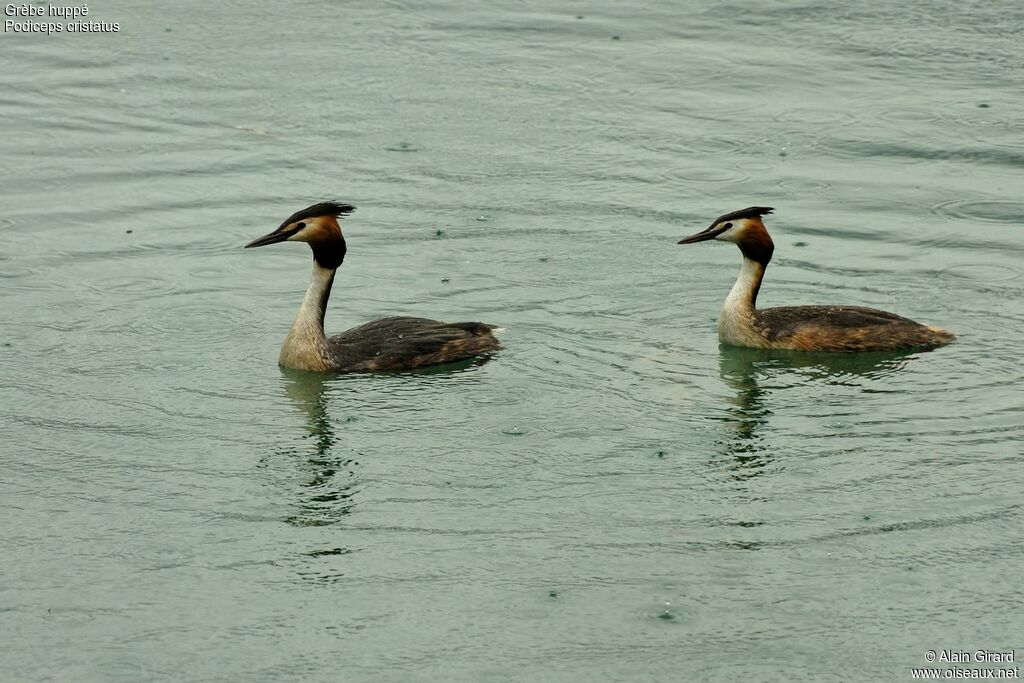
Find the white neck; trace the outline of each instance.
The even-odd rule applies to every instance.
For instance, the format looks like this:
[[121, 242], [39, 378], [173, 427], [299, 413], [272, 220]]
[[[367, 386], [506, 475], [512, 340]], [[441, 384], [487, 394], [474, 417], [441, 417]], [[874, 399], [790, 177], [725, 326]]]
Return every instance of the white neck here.
[[756, 306], [756, 298], [765, 270], [765, 266], [753, 260], [744, 258], [740, 272], [723, 306], [723, 310], [746, 310], [753, 311]]
[[766, 266], [745, 257], [739, 275], [723, 305], [719, 320], [719, 335], [721, 340], [736, 345], [743, 346], [758, 345], [754, 343], [760, 336], [755, 329], [756, 299]]
[[284, 342], [279, 359], [282, 365], [303, 369], [316, 370], [326, 360], [326, 338], [323, 325], [326, 308], [336, 270], [321, 267], [314, 259], [312, 278], [299, 311]]

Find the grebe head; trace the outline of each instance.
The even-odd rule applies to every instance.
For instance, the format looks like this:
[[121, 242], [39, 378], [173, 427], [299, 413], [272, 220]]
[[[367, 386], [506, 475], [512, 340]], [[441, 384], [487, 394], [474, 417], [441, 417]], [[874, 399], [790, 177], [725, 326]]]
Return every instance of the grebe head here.
[[247, 244], [245, 248], [257, 247], [287, 241], [299, 241], [309, 243], [315, 259], [323, 268], [335, 269], [343, 262], [346, 251], [345, 240], [337, 219], [354, 211], [355, 206], [334, 202], [321, 202], [295, 213], [288, 218], [274, 231]]
[[770, 260], [775, 247], [760, 217], [772, 213], [772, 208], [754, 206], [722, 215], [704, 230], [679, 241], [678, 244], [689, 244], [714, 239], [736, 243], [746, 258], [766, 265]]

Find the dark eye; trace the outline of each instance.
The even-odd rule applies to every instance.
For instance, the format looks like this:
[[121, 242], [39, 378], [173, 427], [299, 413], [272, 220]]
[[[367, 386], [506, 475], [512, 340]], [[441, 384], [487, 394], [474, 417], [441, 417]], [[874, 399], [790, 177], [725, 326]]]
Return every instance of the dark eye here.
[[306, 227], [306, 224], [303, 222], [301, 222], [296, 225], [296, 229], [300, 230]]
[[732, 227], [734, 225], [730, 222], [727, 223], [723, 225], [724, 229], [728, 229]]

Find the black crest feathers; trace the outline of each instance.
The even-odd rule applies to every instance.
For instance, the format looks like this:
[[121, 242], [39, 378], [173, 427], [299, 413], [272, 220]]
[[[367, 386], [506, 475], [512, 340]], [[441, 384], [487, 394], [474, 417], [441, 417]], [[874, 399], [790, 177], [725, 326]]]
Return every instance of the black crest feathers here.
[[336, 217], [342, 217], [351, 213], [356, 209], [353, 205], [329, 201], [315, 204], [293, 214], [281, 223], [281, 228], [292, 223], [305, 219], [328, 215]]
[[772, 213], [774, 209], [770, 207], [765, 207], [753, 206], [722, 215], [714, 221], [713, 225], [725, 221], [758, 217]]

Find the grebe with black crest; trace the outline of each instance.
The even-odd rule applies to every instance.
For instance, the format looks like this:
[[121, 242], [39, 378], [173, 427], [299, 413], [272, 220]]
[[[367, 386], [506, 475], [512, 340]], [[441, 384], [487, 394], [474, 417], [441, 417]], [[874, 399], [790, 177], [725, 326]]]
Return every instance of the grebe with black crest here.
[[954, 334], [940, 328], [922, 324], [895, 314], [875, 309], [855, 306], [800, 306], [757, 309], [756, 300], [767, 267], [773, 255], [774, 245], [761, 217], [773, 212], [773, 208], [754, 206], [720, 216], [707, 229], [681, 240], [677, 244], [689, 244], [713, 239], [735, 243], [744, 255], [741, 271], [723, 306], [719, 320], [720, 342], [741, 347], [843, 352], [888, 351], [917, 348], [935, 348], [956, 339]]
[[280, 352], [279, 362], [282, 366], [307, 371], [345, 373], [407, 370], [463, 360], [495, 351], [501, 346], [493, 334], [494, 326], [480, 322], [447, 323], [428, 319], [402, 316], [382, 318], [330, 337], [324, 335], [324, 318], [336, 271], [343, 261], [348, 247], [337, 219], [354, 211], [353, 205], [324, 201], [297, 212], [284, 221], [276, 230], [247, 244], [246, 249], [287, 241], [307, 242], [313, 251], [313, 270], [312, 281]]

